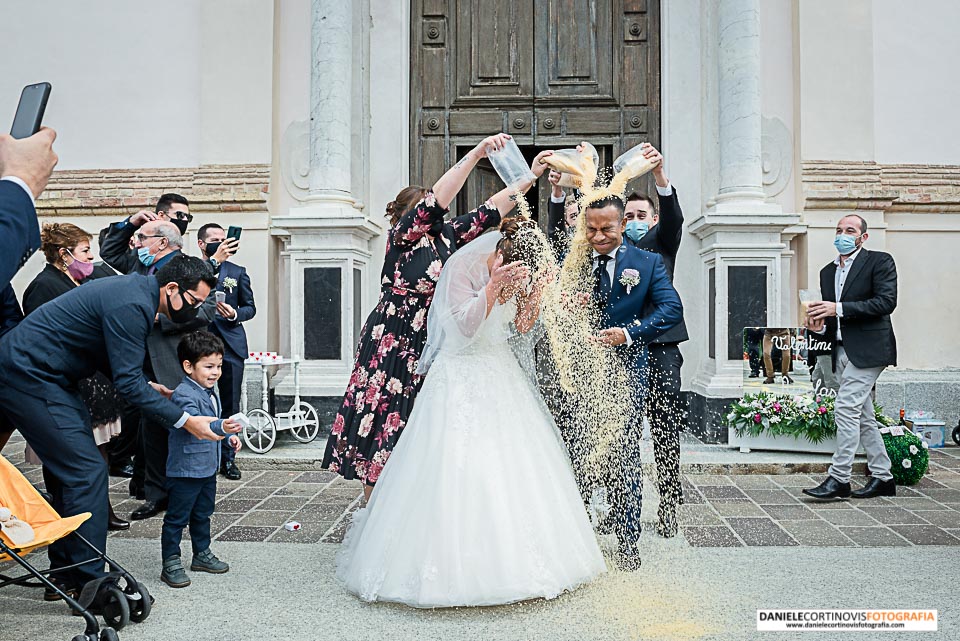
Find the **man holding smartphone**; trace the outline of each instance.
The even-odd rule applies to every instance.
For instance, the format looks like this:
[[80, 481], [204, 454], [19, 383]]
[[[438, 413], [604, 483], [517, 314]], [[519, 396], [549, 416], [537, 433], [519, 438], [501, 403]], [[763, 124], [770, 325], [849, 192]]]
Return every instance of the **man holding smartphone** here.
[[[210, 325], [209, 330], [222, 339], [225, 346], [223, 357], [222, 374], [218, 384], [224, 417], [231, 416], [240, 411], [240, 400], [244, 363], [248, 353], [247, 338], [242, 323], [255, 317], [256, 309], [250, 279], [245, 268], [228, 260], [236, 253], [239, 246], [238, 236], [228, 237], [223, 228], [214, 222], [200, 227], [197, 233], [198, 246], [217, 273], [218, 282], [214, 292], [217, 303], [217, 313]], [[221, 446], [221, 460], [220, 473], [230, 480], [240, 480], [242, 475], [235, 461], [235, 451], [224, 442]]]

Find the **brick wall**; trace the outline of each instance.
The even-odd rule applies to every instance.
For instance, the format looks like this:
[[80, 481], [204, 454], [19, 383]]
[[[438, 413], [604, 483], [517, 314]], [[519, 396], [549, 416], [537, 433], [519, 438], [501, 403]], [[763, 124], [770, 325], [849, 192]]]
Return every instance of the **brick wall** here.
[[145, 208], [152, 208], [161, 193], [175, 192], [189, 198], [191, 213], [220, 212], [265, 211], [269, 184], [270, 166], [265, 164], [249, 165], [208, 165], [192, 168], [105, 169], [55, 171], [37, 205], [38, 215], [43, 216], [97, 216], [124, 217]]
[[841, 161], [805, 161], [802, 165], [802, 177], [804, 209], [845, 209], [930, 212], [960, 212], [960, 165], [918, 165], [908, 164], [884, 165], [871, 162]]

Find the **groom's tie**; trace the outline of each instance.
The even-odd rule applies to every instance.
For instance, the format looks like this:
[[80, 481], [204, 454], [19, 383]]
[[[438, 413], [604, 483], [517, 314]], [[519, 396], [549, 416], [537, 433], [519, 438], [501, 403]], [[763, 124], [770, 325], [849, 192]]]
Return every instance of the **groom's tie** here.
[[611, 260], [610, 256], [602, 254], [596, 257], [597, 265], [593, 273], [594, 279], [594, 301], [600, 307], [604, 306], [607, 302], [609, 298], [612, 286], [610, 276], [607, 270], [607, 263]]

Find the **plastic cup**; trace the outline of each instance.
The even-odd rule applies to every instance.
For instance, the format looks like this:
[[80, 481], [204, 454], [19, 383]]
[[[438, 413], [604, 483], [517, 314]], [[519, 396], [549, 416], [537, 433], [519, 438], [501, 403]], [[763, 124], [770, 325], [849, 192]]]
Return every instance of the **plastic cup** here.
[[614, 173], [619, 174], [622, 172], [626, 174], [628, 180], [641, 176], [651, 171], [658, 166], [659, 162], [653, 162], [645, 158], [641, 149], [642, 145], [637, 145], [618, 157], [613, 164]]
[[820, 300], [819, 290], [801, 289], [799, 292], [799, 297], [802, 309], [805, 317], [808, 316], [808, 308], [811, 303]]
[[516, 189], [528, 182], [534, 182], [536, 179], [515, 141], [511, 137], [501, 150], [488, 151], [487, 157], [498, 175], [508, 188]]

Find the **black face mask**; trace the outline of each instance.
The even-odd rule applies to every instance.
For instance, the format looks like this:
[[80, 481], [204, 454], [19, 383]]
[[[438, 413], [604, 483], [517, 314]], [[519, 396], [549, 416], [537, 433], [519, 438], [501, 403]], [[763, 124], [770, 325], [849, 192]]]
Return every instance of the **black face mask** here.
[[176, 226], [180, 233], [182, 235], [186, 234], [188, 225], [188, 220], [182, 220], [178, 218], [172, 218], [170, 222], [172, 222]]
[[171, 305], [171, 301], [170, 294], [165, 291], [167, 311], [167, 315], [170, 320], [175, 323], [182, 324], [187, 323], [193, 320], [197, 317], [199, 310], [188, 305], [182, 289], [180, 289], [180, 296], [183, 306], [178, 310], [174, 310]]
[[209, 257], [213, 257], [216, 253], [220, 246], [221, 246], [222, 242], [215, 242], [211, 243], [206, 243], [204, 250], [205, 254]]

